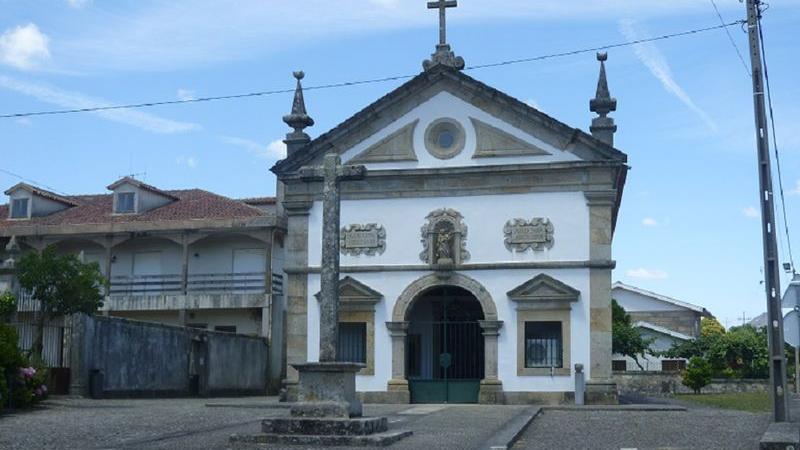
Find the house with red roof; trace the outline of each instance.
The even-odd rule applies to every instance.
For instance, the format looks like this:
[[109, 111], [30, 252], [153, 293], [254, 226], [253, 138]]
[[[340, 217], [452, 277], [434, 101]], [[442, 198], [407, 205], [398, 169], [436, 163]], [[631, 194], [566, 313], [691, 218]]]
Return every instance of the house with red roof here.
[[[22, 182], [4, 191], [10, 202], [0, 206], [0, 244], [12, 258], [22, 252], [54, 246], [59, 252], [78, 254], [85, 262], [96, 262], [109, 281], [101, 314], [220, 331], [263, 336], [270, 341], [271, 377], [277, 385], [281, 376], [283, 304], [283, 244], [286, 226], [273, 197], [242, 199], [233, 199], [200, 189], [163, 190], [131, 177], [124, 177], [107, 186], [109, 193], [94, 195], [62, 195]], [[31, 313], [37, 309], [35, 301], [21, 302], [19, 314]]]

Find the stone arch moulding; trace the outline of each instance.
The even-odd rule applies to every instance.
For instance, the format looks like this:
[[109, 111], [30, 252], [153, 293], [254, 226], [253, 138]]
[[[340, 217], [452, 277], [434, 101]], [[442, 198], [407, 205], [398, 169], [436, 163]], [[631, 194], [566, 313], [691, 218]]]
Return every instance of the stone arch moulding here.
[[436, 274], [430, 274], [422, 277], [416, 280], [406, 287], [397, 300], [394, 307], [391, 320], [395, 322], [402, 322], [406, 321], [406, 316], [416, 298], [424, 292], [434, 287], [441, 286], [455, 286], [460, 287], [468, 291], [474, 295], [481, 305], [484, 315], [484, 320], [489, 321], [496, 321], [498, 317], [496, 306], [490, 294], [479, 282], [472, 278], [456, 272], [444, 280]]

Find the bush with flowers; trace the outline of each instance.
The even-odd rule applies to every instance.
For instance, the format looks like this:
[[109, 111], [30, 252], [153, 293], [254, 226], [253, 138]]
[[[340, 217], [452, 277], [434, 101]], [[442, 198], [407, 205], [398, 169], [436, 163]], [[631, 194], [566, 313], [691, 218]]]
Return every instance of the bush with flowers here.
[[43, 368], [32, 366], [17, 346], [18, 342], [16, 332], [13, 327], [0, 323], [0, 411], [5, 407], [22, 408], [30, 407], [47, 396], [46, 382], [47, 378], [47, 370]]

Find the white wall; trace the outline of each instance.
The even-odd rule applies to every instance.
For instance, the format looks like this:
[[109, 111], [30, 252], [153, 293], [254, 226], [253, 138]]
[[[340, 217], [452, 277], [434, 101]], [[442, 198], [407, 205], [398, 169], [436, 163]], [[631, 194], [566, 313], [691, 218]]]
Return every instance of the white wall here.
[[[260, 309], [211, 309], [207, 310], [195, 310], [186, 313], [186, 324], [206, 324], [208, 330], [214, 330], [214, 326], [236, 326], [237, 334], [247, 334], [258, 335], [260, 331]], [[175, 325], [185, 325], [179, 321], [179, 312], [174, 311], [112, 311], [110, 315], [136, 320], [154, 322]]]
[[684, 311], [687, 309], [668, 302], [666, 302], [621, 288], [614, 288], [612, 291], [612, 297], [628, 312], [664, 311]]
[[[585, 199], [582, 192], [561, 192], [557, 193], [531, 193], [494, 196], [411, 198], [387, 200], [352, 200], [342, 201], [341, 212], [341, 225], [377, 223], [386, 229], [386, 250], [382, 255], [364, 256], [341, 255], [340, 262], [342, 266], [353, 265], [376, 265], [423, 264], [419, 256], [422, 249], [420, 228], [426, 223], [425, 217], [431, 212], [442, 207], [452, 208], [461, 213], [467, 226], [466, 246], [471, 255], [467, 263], [480, 263], [526, 261], [572, 261], [589, 259], [589, 217]], [[520, 253], [507, 250], [504, 244], [503, 228], [508, 219], [523, 218], [529, 220], [534, 217], [548, 217], [554, 225], [554, 244], [553, 249]], [[318, 267], [321, 262], [321, 233], [322, 211], [321, 202], [316, 201], [310, 211], [309, 224], [309, 265]]]
[[[390, 134], [402, 128], [415, 120], [420, 120], [414, 132], [413, 141], [414, 149], [419, 161], [367, 163], [368, 169], [390, 169], [444, 167], [474, 166], [527, 163], [541, 163], [559, 161], [578, 161], [578, 157], [571, 153], [560, 150], [463, 101], [447, 92], [441, 92], [381, 130], [342, 154], [342, 161], [349, 160]], [[531, 143], [552, 154], [539, 156], [523, 156], [480, 158], [473, 159], [476, 143], [475, 131], [469, 117], [473, 117], [483, 122], [498, 128], [518, 138]], [[432, 121], [445, 117], [455, 119], [464, 128], [466, 136], [464, 149], [452, 159], [441, 160], [434, 157], [425, 149], [424, 140], [425, 130]]]
[[[541, 273], [549, 275], [581, 291], [580, 301], [572, 305], [571, 322], [571, 367], [576, 363], [583, 363], [590, 378], [588, 321], [589, 311], [589, 269], [562, 269], [541, 271], [527, 270], [488, 270], [461, 272], [481, 283], [490, 293], [496, 305], [499, 320], [504, 322], [500, 332], [498, 362], [499, 377], [505, 391], [574, 391], [574, 381], [572, 376], [517, 376], [516, 357], [517, 332], [515, 303], [507, 298], [506, 292]], [[391, 320], [393, 308], [401, 292], [415, 280], [430, 272], [375, 272], [347, 274], [382, 293], [385, 298], [375, 306], [375, 376], [357, 376], [357, 389], [361, 391], [384, 391], [391, 376], [391, 342], [385, 322]], [[309, 274], [308, 322], [308, 361], [317, 361], [319, 357], [319, 304], [314, 295], [320, 290], [318, 274]]]

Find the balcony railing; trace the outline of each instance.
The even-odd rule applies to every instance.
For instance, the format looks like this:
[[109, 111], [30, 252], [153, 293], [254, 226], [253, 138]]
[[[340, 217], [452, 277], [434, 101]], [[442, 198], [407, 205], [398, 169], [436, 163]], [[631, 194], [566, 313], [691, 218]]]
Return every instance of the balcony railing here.
[[[187, 278], [187, 293], [257, 293], [265, 291], [265, 272], [247, 272], [246, 273], [208, 274], [189, 274]], [[110, 295], [177, 295], [182, 293], [182, 278], [180, 274], [164, 274], [160, 275], [111, 276]]]

